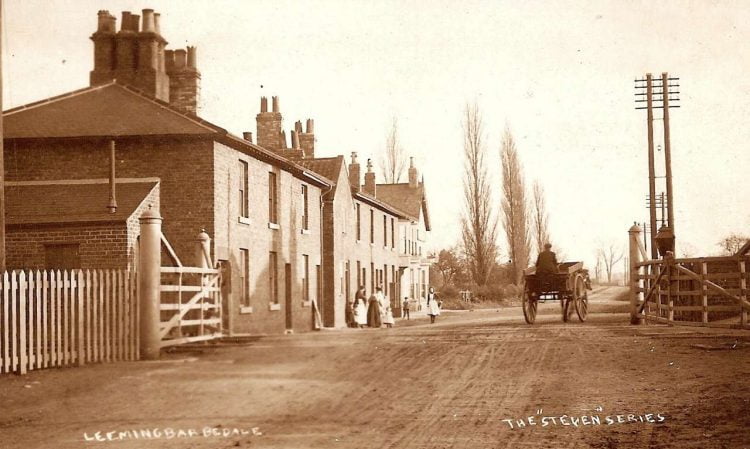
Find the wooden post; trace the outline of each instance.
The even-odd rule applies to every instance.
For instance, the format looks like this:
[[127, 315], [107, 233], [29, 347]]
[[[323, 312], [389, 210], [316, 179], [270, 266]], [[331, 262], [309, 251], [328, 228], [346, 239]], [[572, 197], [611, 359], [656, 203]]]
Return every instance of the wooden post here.
[[702, 319], [702, 323], [707, 324], [709, 320], [708, 319], [708, 287], [705, 282], [707, 275], [707, 263], [703, 259], [700, 263], [701, 267], [701, 280], [700, 285], [701, 293]]
[[673, 199], [672, 180], [671, 157], [670, 129], [669, 124], [669, 82], [668, 75], [665, 71], [662, 75], [663, 120], [664, 136], [665, 173], [667, 200], [668, 225], [674, 234], [675, 232]]
[[665, 258], [665, 262], [667, 263], [667, 280], [668, 284], [667, 297], [667, 318], [669, 322], [674, 322], [674, 309], [673, 284], [674, 282], [673, 277], [674, 271], [673, 267], [675, 262], [674, 257], [674, 253], [668, 251]]
[[[4, 151], [3, 140], [4, 138], [2, 113], [0, 113], [0, 274], [6, 270], [6, 259], [5, 212], [5, 193], [4, 184], [5, 180], [4, 163]], [[2, 36], [4, 31], [2, 13], [3, 6], [0, 0], [0, 49], [2, 46]], [[0, 54], [0, 105], [2, 105], [2, 64], [1, 51]]]
[[139, 217], [141, 229], [138, 271], [140, 278], [139, 290], [140, 314], [140, 357], [147, 360], [159, 359], [160, 350], [160, 339], [159, 335], [160, 317], [161, 251], [161, 227], [162, 219], [157, 212], [150, 208]]
[[647, 120], [648, 142], [649, 185], [650, 235], [651, 259], [657, 259], [658, 255], [655, 243], [655, 237], [657, 229], [655, 202], [656, 189], [655, 185], [654, 146], [653, 113], [653, 93], [652, 76], [650, 73], [646, 75], [647, 89]]
[[76, 350], [77, 354], [77, 366], [83, 366], [86, 361], [85, 351], [86, 349], [84, 335], [85, 312], [84, 305], [84, 291], [85, 283], [82, 270], [77, 270], [72, 272], [71, 281], [76, 283], [75, 291], [77, 292], [76, 301], [77, 317], [75, 321], [77, 328], [76, 332], [77, 336], [77, 346]]
[[638, 308], [640, 304], [640, 294], [639, 289], [640, 285], [639, 276], [641, 270], [637, 265], [640, 260], [639, 241], [641, 232], [641, 228], [635, 223], [629, 230], [629, 250], [630, 272], [630, 322], [634, 325], [641, 324], [642, 322], [638, 315]]

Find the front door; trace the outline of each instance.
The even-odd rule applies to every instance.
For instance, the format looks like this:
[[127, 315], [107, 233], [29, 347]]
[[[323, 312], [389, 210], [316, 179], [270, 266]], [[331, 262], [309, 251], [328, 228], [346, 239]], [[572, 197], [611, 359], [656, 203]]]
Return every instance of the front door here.
[[286, 325], [286, 329], [289, 330], [293, 329], [292, 314], [293, 314], [292, 303], [292, 275], [291, 264], [287, 263], [285, 266], [285, 303]]

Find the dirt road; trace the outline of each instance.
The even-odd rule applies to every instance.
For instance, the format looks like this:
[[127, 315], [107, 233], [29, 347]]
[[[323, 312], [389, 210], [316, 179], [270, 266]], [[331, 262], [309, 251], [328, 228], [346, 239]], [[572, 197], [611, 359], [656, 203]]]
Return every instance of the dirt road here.
[[[750, 336], [746, 332], [648, 326], [632, 327], [623, 313], [592, 313], [586, 323], [562, 323], [555, 304], [544, 304], [535, 326], [524, 325], [520, 308], [444, 314], [434, 326], [425, 319], [392, 329], [322, 331], [303, 335], [268, 337], [240, 344], [228, 344], [170, 354], [160, 361], [88, 366], [84, 368], [40, 371], [24, 377], [0, 377], [0, 448], [226, 448], [230, 447], [281, 448], [732, 448], [750, 447]], [[618, 290], [609, 289], [592, 296], [593, 312], [622, 308], [608, 301]]]

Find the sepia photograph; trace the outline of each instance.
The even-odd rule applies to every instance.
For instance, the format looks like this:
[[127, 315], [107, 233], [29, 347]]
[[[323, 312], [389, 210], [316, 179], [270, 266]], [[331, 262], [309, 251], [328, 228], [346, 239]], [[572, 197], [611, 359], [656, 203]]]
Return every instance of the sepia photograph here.
[[195, 449], [248, 448], [279, 449], [750, 448], [750, 150], [750, 3], [743, 0], [528, 0], [0, 0], [0, 449]]

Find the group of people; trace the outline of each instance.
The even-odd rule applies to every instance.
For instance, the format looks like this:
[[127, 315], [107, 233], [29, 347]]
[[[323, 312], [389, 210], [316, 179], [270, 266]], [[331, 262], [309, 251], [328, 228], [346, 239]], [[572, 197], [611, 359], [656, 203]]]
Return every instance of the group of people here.
[[[372, 295], [368, 299], [364, 286], [360, 286], [355, 295], [354, 301], [347, 304], [346, 315], [346, 319], [348, 327], [362, 328], [366, 326], [372, 328], [379, 328], [384, 325], [390, 329], [395, 323], [391, 307], [384, 295], [381, 287], [377, 287]], [[441, 303], [431, 286], [427, 295], [427, 312], [431, 320], [431, 324], [435, 322], [436, 317], [440, 315], [440, 309]], [[408, 297], [405, 297], [402, 306], [403, 318], [409, 320], [410, 318], [410, 301]]]

